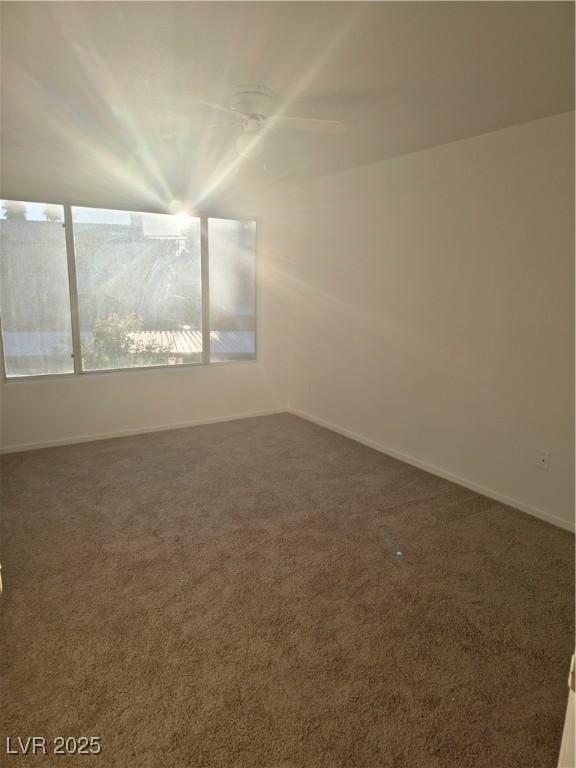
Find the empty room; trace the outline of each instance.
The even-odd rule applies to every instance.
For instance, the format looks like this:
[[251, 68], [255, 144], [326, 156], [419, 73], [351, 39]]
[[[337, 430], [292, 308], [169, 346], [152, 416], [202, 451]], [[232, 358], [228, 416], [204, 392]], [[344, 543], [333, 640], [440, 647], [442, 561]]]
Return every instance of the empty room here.
[[175, 2], [0, 2], [0, 80], [0, 763], [9, 767], [100, 766], [104, 768], [574, 768], [574, 2]]

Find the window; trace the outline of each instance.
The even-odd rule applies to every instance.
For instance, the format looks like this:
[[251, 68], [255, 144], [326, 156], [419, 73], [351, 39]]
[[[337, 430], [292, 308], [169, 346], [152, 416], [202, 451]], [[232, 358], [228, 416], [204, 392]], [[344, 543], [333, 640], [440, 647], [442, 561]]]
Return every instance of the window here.
[[74, 234], [82, 364], [84, 370], [111, 369], [202, 362], [202, 313], [200, 219], [170, 215], [134, 213], [75, 207], [72, 211]]
[[49, 206], [11, 201], [2, 201], [0, 216], [0, 301], [5, 371], [7, 377], [46, 374], [70, 373], [74, 371], [69, 288], [68, 284], [67, 257], [63, 207], [58, 205]]
[[210, 276], [210, 360], [218, 362], [228, 360], [250, 359], [255, 357], [255, 338], [256, 328], [255, 305], [255, 244], [256, 226], [254, 222], [220, 219], [208, 219], [208, 229]]
[[34, 203], [3, 201], [0, 222], [0, 305], [5, 371], [7, 378], [35, 375], [77, 373], [162, 366], [174, 366], [256, 359], [255, 261], [256, 222]]

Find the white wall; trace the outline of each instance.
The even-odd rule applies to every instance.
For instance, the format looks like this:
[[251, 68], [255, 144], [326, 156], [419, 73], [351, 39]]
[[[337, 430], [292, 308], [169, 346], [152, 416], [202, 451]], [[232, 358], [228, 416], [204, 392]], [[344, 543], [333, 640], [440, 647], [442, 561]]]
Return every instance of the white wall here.
[[[574, 461], [573, 438], [573, 131], [571, 112], [311, 181], [300, 190], [300, 222], [294, 269], [292, 408], [361, 437], [566, 526], [573, 520]], [[548, 473], [536, 467], [540, 448], [553, 453]]]
[[[288, 403], [288, 356], [286, 352], [289, 343], [288, 298], [283, 277], [288, 246], [289, 225], [282, 213], [282, 193], [277, 190], [265, 202], [255, 200], [243, 210], [227, 211], [228, 215], [258, 218], [258, 361], [192, 367], [104, 373], [0, 383], [0, 435], [3, 451], [116, 435], [285, 409]], [[35, 199], [32, 191], [26, 198]]]

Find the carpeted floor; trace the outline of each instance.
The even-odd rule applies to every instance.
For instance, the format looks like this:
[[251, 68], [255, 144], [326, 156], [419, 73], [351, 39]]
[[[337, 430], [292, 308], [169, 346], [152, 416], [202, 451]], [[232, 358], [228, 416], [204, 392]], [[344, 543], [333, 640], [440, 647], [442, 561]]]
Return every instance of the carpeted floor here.
[[105, 768], [246, 767], [289, 768], [553, 768], [556, 764], [567, 692], [567, 671], [573, 646], [573, 539], [572, 535], [287, 414], [6, 456], [3, 462], [2, 560], [6, 594], [2, 598], [2, 752], [5, 736], [101, 736], [101, 756], [7, 758], [6, 766], [101, 766]]

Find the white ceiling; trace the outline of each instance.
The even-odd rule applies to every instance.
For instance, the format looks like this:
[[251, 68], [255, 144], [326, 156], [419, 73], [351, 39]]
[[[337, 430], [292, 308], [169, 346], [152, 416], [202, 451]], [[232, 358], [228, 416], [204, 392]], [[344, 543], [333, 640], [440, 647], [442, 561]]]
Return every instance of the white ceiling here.
[[[475, 2], [287, 3], [100, 2], [96, 3], [4, 2], [2, 6], [2, 176], [4, 196], [133, 204], [161, 205], [171, 199], [208, 200], [228, 191], [335, 171], [391, 157], [574, 109], [573, 4], [568, 2]], [[288, 115], [342, 120], [349, 127], [345, 136], [322, 136], [283, 132], [269, 134], [262, 158], [239, 163], [232, 149], [235, 129], [222, 124], [222, 116], [196, 103], [203, 100], [224, 102], [237, 84], [263, 84], [279, 94], [278, 108]], [[143, 142], [149, 147], [145, 161], [132, 162], [129, 155]], [[158, 140], [159, 134], [175, 133], [174, 141]]]

